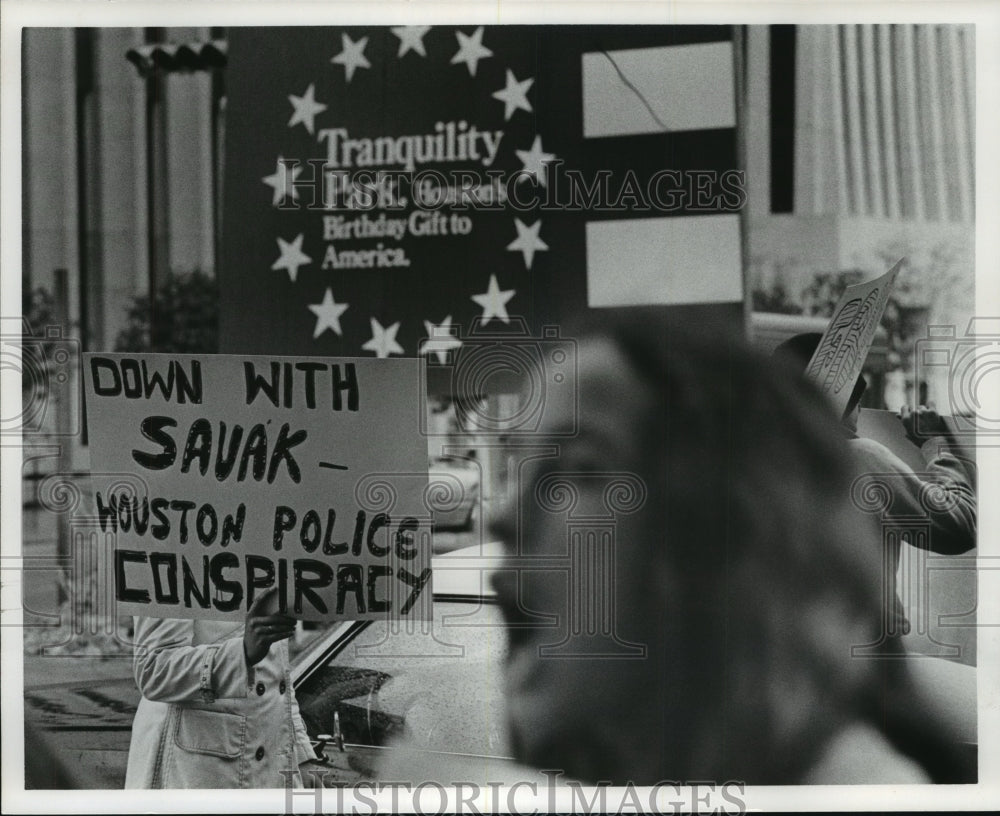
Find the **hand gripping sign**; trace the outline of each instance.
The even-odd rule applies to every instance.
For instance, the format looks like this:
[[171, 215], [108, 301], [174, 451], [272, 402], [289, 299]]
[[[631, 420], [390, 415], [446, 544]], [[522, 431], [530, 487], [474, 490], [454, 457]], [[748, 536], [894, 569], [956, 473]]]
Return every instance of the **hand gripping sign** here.
[[844, 412], [873, 342], [895, 280], [904, 259], [900, 259], [889, 271], [875, 280], [847, 287], [837, 304], [830, 322], [806, 370], [806, 376], [814, 381], [831, 401], [838, 417]]
[[[421, 361], [410, 359], [346, 359], [220, 355], [85, 354], [87, 414], [96, 505], [102, 533], [115, 536], [115, 590], [120, 614], [242, 620], [257, 594], [276, 586], [279, 610], [303, 620], [428, 617], [430, 602], [431, 518], [423, 503], [427, 466], [426, 442], [420, 433], [419, 404], [408, 398], [416, 391]], [[376, 514], [359, 505], [355, 489], [367, 473], [378, 473], [391, 498]], [[121, 473], [138, 477], [124, 484]]]

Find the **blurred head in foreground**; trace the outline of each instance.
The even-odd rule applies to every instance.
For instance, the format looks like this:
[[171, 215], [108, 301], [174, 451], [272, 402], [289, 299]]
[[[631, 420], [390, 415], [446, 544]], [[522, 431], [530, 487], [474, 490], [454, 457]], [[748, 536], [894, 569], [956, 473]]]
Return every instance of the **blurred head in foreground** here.
[[512, 626], [507, 681], [511, 730], [517, 759], [585, 781], [648, 784], [661, 780], [736, 779], [755, 784], [785, 784], [805, 780], [839, 732], [855, 721], [878, 680], [872, 662], [851, 658], [851, 646], [875, 640], [879, 619], [878, 548], [863, 541], [877, 532], [852, 509], [842, 438], [824, 400], [802, 381], [730, 341], [704, 339], [634, 321], [601, 323], [579, 333], [577, 399], [547, 406], [546, 434], [577, 433], [553, 438], [560, 455], [534, 459], [520, 475], [519, 496], [504, 510], [496, 529], [512, 556], [527, 556], [494, 576], [499, 599]]
[[[786, 364], [801, 372], [805, 372], [822, 339], [822, 334], [814, 332], [796, 334], [781, 343], [773, 350], [773, 356], [782, 364]], [[867, 389], [867, 380], [863, 375], [859, 375], [853, 386], [852, 392], [845, 407], [841, 422], [844, 428], [851, 433], [856, 433], [861, 400]]]

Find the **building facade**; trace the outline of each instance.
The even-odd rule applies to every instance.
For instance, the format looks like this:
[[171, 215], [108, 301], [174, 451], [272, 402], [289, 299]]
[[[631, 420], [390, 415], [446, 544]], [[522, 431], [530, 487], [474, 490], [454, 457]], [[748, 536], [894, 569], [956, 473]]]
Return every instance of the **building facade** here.
[[[898, 298], [907, 305], [924, 310], [927, 324], [956, 324], [960, 335], [974, 312], [975, 148], [975, 47], [973, 26], [899, 25], [750, 27], [747, 76], [748, 270], [753, 285], [767, 288], [779, 280], [789, 290], [802, 286], [814, 273], [859, 270], [869, 277], [882, 272], [901, 256], [909, 261], [897, 285]], [[931, 382], [928, 391], [944, 393], [945, 382]]]
[[[778, 277], [793, 291], [814, 273], [858, 269], [867, 274], [883, 271], [887, 258], [907, 255], [914, 273], [911, 296], [929, 308], [931, 322], [959, 321], [972, 311], [975, 125], [974, 29], [970, 26], [898, 25], [850, 25], [842, 26], [751, 26], [745, 31], [746, 263], [751, 284], [767, 287]], [[71, 321], [86, 349], [111, 349], [132, 299], [171, 272], [215, 271], [222, 223], [220, 202], [225, 124], [225, 29], [202, 28], [134, 29], [28, 29], [23, 37], [24, 277], [26, 286], [55, 288], [57, 270], [65, 270]]]

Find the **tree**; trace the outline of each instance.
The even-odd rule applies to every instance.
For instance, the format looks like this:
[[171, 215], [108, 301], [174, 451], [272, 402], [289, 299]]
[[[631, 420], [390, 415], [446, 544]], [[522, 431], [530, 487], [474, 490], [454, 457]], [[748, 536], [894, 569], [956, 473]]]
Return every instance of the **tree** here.
[[158, 287], [151, 307], [148, 296], [137, 296], [128, 313], [128, 324], [116, 339], [115, 350], [126, 352], [216, 353], [218, 349], [219, 290], [216, 279], [198, 270], [192, 272], [170, 274]]
[[759, 285], [752, 291], [752, 307], [754, 311], [759, 312], [787, 314], [801, 314], [803, 310], [801, 305], [790, 297], [784, 279], [776, 278], [769, 288]]
[[25, 279], [22, 283], [22, 317], [27, 323], [27, 327], [30, 331], [44, 335], [45, 327], [55, 324], [55, 299], [52, 293], [45, 287], [39, 287], [31, 288]]
[[817, 316], [832, 317], [836, 305], [844, 291], [849, 286], [858, 283], [865, 277], [863, 272], [859, 270], [843, 270], [845, 271], [815, 273], [810, 283], [802, 291], [803, 310], [805, 314]]

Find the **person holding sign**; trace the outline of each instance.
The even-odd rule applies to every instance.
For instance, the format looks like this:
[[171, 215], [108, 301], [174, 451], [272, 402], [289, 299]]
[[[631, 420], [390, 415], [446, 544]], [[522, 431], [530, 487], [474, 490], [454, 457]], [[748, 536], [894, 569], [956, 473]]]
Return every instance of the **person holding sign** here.
[[278, 788], [295, 779], [299, 764], [315, 758], [289, 678], [287, 639], [294, 633], [295, 619], [277, 613], [276, 592], [271, 590], [257, 596], [248, 612], [245, 625], [209, 620], [135, 617], [134, 673], [142, 695], [133, 726], [125, 788]]
[[412, 401], [398, 396], [417, 394], [421, 363], [416, 359], [346, 359], [228, 355], [89, 353], [83, 356], [91, 471], [99, 528], [114, 541], [113, 572], [117, 613], [136, 619], [135, 677], [143, 698], [136, 716], [127, 777], [128, 787], [285, 787], [301, 762], [314, 758], [291, 688], [286, 642], [295, 620], [323, 622], [429, 617], [431, 601], [431, 519], [425, 509], [427, 443]]
[[[881, 443], [858, 435], [857, 429], [860, 401], [867, 387], [865, 376], [859, 375], [841, 420], [841, 429], [851, 456], [854, 494], [863, 503], [866, 495], [880, 502], [883, 495], [887, 502], [884, 511], [890, 517], [926, 520], [928, 529], [925, 537], [909, 536], [909, 544], [940, 554], [961, 554], [975, 547], [977, 527], [976, 477], [974, 464], [955, 454], [952, 440], [943, 421], [933, 409], [921, 405], [915, 413], [907, 407], [901, 408], [900, 417], [909, 439], [919, 447], [925, 466], [919, 474]], [[896, 585], [902, 545], [899, 536], [892, 536], [884, 545], [882, 570], [891, 607], [884, 611], [883, 628], [878, 642], [887, 654], [906, 654], [901, 638], [911, 630]], [[819, 333], [804, 333], [788, 339], [775, 349], [776, 356], [803, 370], [822, 339]]]

